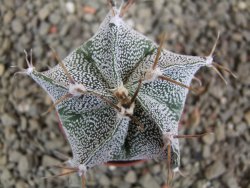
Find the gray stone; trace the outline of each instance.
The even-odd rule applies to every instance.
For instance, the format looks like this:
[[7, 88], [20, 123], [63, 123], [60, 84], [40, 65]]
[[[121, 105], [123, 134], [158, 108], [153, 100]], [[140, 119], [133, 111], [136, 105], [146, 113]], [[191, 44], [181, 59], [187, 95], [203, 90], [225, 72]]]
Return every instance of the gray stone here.
[[104, 186], [109, 186], [110, 184], [111, 183], [109, 178], [104, 174], [102, 175], [101, 176], [99, 180], [100, 184]]
[[221, 141], [225, 140], [225, 136], [226, 138], [225, 133], [225, 129], [224, 125], [220, 125], [216, 126], [215, 130], [215, 134], [217, 141]]
[[161, 172], [161, 166], [159, 164], [155, 164], [152, 169], [152, 172], [155, 174], [157, 174]]
[[215, 139], [215, 135], [213, 134], [210, 134], [203, 136], [202, 139], [204, 143], [208, 145], [212, 145], [214, 143]]
[[26, 176], [29, 170], [29, 168], [30, 160], [29, 162], [27, 156], [23, 155], [19, 160], [18, 165], [18, 170], [21, 176], [24, 177]]
[[150, 175], [149, 173], [141, 177], [139, 182], [140, 182], [141, 185], [145, 188], [160, 188], [160, 186], [154, 179], [151, 174]]
[[17, 124], [17, 121], [14, 116], [6, 113], [2, 115], [1, 118], [2, 124], [7, 127], [8, 126], [13, 126]]
[[45, 22], [42, 22], [40, 26], [39, 31], [40, 35], [43, 36], [47, 35], [49, 31], [50, 25]]
[[1, 173], [0, 180], [2, 181], [0, 181], [3, 186], [4, 187], [9, 187], [14, 183], [12, 183], [14, 179], [13, 180], [11, 172], [6, 168], [3, 168], [2, 172]]
[[203, 158], [209, 158], [211, 154], [210, 146], [208, 145], [204, 145], [203, 148], [202, 154]]
[[48, 6], [45, 6], [41, 9], [40, 10], [38, 13], [38, 15], [41, 20], [45, 20], [49, 15], [50, 14], [50, 10]]
[[7, 159], [6, 155], [1, 155], [0, 158], [0, 166], [5, 166], [7, 163]]
[[46, 155], [45, 154], [42, 158], [42, 166], [46, 167], [50, 167], [54, 165], [58, 165], [62, 163], [58, 160], [50, 156]]
[[15, 186], [17, 187], [15, 188], [29, 188], [29, 185], [23, 181], [22, 180], [18, 180]]
[[117, 176], [113, 176], [111, 181], [111, 185], [117, 187], [118, 187], [123, 180], [119, 177]]
[[2, 76], [4, 74], [5, 68], [3, 64], [0, 64], [0, 76]]
[[60, 22], [61, 18], [58, 12], [56, 12], [52, 14], [49, 16], [49, 21], [53, 24], [58, 24]]
[[245, 119], [249, 127], [250, 127], [250, 110], [246, 112], [244, 116]]
[[222, 161], [220, 160], [215, 161], [212, 165], [211, 165], [206, 168], [205, 173], [206, 178], [210, 180], [218, 177], [223, 174], [226, 170], [226, 169]]
[[11, 162], [18, 162], [20, 159], [22, 155], [19, 151], [14, 150], [10, 150], [9, 153], [8, 160]]
[[10, 23], [12, 20], [14, 16], [13, 12], [10, 10], [5, 14], [4, 13], [4, 17], [3, 20], [4, 24], [10, 24]]
[[[2, 47], [3, 52], [8, 51], [10, 49], [11, 45], [11, 40], [10, 42], [9, 38], [6, 38], [3, 40]], [[0, 65], [2, 65], [1, 63]], [[1, 76], [1, 72], [0, 74]]]
[[231, 173], [228, 173], [224, 175], [222, 179], [224, 183], [229, 187], [227, 188], [239, 188], [238, 182], [237, 181], [237, 177], [233, 176], [235, 175]]
[[126, 182], [131, 183], [135, 183], [137, 181], [137, 177], [135, 172], [132, 170], [131, 170], [126, 174], [125, 178], [124, 178]]
[[16, 19], [12, 21], [11, 26], [12, 30], [17, 34], [18, 34], [22, 33], [24, 29], [23, 25], [19, 19]]

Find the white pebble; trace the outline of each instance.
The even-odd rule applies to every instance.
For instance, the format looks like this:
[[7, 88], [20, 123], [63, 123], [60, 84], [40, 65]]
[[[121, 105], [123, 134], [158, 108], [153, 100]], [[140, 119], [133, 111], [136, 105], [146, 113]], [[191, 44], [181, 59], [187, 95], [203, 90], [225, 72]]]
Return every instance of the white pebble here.
[[75, 4], [72, 2], [70, 1], [66, 3], [66, 8], [69, 13], [73, 14], [75, 11]]

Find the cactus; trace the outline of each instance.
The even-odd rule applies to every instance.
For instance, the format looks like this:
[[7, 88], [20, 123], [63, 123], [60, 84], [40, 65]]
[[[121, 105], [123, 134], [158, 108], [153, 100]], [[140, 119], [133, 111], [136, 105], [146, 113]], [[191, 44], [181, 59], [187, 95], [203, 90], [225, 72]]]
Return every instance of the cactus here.
[[45, 72], [37, 72], [25, 53], [28, 66], [24, 71], [29, 76], [47, 92], [53, 101], [66, 137], [72, 149], [73, 157], [68, 162], [66, 168], [84, 177], [88, 169], [108, 162], [145, 160], [152, 159], [168, 160], [169, 170], [179, 169], [180, 161], [180, 155], [178, 138], [185, 137], [178, 134], [178, 125], [188, 91], [193, 89], [190, 85], [195, 73], [203, 66], [213, 67], [212, 53], [208, 56], [204, 57], [181, 55], [162, 49], [164, 38], [163, 36], [159, 46], [155, 43], [131, 28], [121, 18], [134, 1], [125, 1], [118, 10], [113, 1], [110, 1], [111, 10], [105, 18], [96, 34], [90, 39], [72, 52], [62, 61], [57, 57], [59, 64]]

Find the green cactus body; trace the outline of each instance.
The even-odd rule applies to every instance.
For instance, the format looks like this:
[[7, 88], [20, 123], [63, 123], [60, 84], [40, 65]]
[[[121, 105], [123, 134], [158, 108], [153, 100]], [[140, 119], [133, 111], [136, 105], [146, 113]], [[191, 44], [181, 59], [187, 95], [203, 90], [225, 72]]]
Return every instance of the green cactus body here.
[[[158, 64], [155, 70], [151, 68], [155, 60], [158, 49], [158, 45], [129, 27], [118, 14], [114, 16], [110, 12], [104, 20], [96, 34], [88, 41], [76, 49], [64, 59], [63, 63], [75, 82], [71, 84], [62, 67], [58, 65], [45, 72], [37, 72], [30, 64], [26, 72], [31, 77], [50, 95], [51, 99], [55, 102], [67, 94], [71, 95], [56, 106], [63, 129], [72, 149], [73, 157], [67, 165], [79, 169], [79, 172], [84, 172], [88, 169], [98, 165], [112, 161], [126, 161], [156, 159], [167, 159], [167, 150], [163, 147], [169, 140], [171, 145], [171, 168], [178, 168], [180, 161], [179, 143], [177, 139], [173, 139], [173, 135], [178, 135], [178, 124], [184, 105], [188, 89], [167, 81], [161, 80], [158, 76], [165, 76], [189, 86], [194, 75], [200, 67], [211, 65], [212, 57], [201, 57], [180, 55], [165, 50], [161, 51]], [[128, 108], [120, 105], [121, 112], [113, 107], [107, 100], [118, 106], [119, 102], [113, 91], [122, 92], [128, 97], [132, 97], [136, 91], [140, 78], [144, 79], [134, 103]], [[138, 130], [138, 124], [130, 117], [135, 117], [144, 127], [143, 131]]]

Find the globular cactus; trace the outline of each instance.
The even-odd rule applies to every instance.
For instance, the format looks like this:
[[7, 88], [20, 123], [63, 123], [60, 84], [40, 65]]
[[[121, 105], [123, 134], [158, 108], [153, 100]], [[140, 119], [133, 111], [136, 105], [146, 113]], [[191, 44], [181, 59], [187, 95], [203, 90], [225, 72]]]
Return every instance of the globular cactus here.
[[114, 2], [110, 0], [111, 10], [102, 23], [96, 34], [89, 40], [72, 52], [62, 61], [58, 58], [60, 64], [44, 72], [37, 72], [31, 63], [27, 58], [28, 68], [24, 72], [36, 81], [49, 95], [53, 101], [67, 139], [72, 149], [73, 157], [68, 162], [66, 167], [84, 177], [87, 170], [95, 166], [110, 162], [121, 161], [132, 161], [154, 159], [167, 159], [171, 170], [178, 169], [180, 162], [180, 155], [178, 138], [183, 136], [178, 135], [178, 125], [188, 91], [193, 89], [190, 85], [195, 73], [203, 66], [212, 66], [213, 59], [211, 55], [204, 57], [181, 55], [162, 49], [163, 39], [160, 46], [134, 30], [123, 21], [122, 16], [127, 10], [133, 1], [124, 1], [120, 9], [116, 9]]

